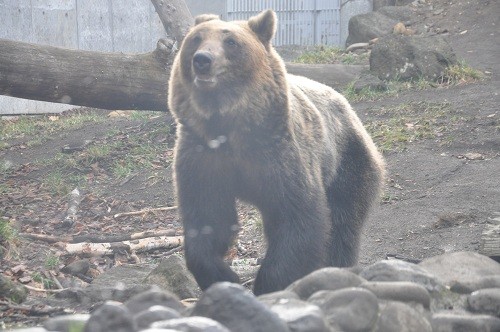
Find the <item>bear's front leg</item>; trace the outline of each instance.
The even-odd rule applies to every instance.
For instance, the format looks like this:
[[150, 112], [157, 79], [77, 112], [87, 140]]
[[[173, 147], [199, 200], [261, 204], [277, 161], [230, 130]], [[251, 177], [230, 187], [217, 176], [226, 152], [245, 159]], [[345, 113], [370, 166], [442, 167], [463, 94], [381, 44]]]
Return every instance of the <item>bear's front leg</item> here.
[[283, 178], [277, 182], [271, 180], [265, 192], [266, 202], [261, 207], [266, 237], [268, 241], [268, 249], [255, 281], [254, 293], [258, 295], [284, 289], [294, 281], [314, 271], [327, 265], [327, 258], [328, 238], [330, 230], [329, 213], [326, 202], [326, 198], [320, 184], [316, 186], [310, 184], [295, 173], [293, 178]]
[[200, 160], [187, 158], [185, 154], [183, 158], [178, 158], [176, 162], [176, 182], [178, 198], [179, 212], [184, 227], [185, 249], [185, 256], [187, 265], [202, 290], [207, 288], [214, 283], [223, 281], [240, 282], [237, 274], [232, 271], [223, 259], [238, 230], [237, 215], [230, 173], [222, 172], [213, 168], [214, 164], [207, 163]]

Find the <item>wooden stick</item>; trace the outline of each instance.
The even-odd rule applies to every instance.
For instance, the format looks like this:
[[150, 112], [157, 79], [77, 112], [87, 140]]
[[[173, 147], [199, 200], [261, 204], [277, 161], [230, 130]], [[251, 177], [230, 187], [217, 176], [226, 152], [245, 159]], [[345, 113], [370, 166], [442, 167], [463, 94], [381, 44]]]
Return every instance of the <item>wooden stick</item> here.
[[25, 287], [30, 290], [38, 292], [53, 293], [58, 293], [67, 289], [61, 288], [63, 289], [43, 289], [34, 287], [27, 285], [22, 285]]
[[162, 211], [169, 211], [177, 209], [177, 206], [173, 206], [171, 207], [165, 207], [153, 208], [149, 208], [141, 210], [128, 212], [114, 214], [114, 218], [117, 218], [127, 216], [138, 215], [147, 213], [151, 212]]
[[63, 287], [59, 281], [56, 277], [51, 271], [47, 271], [47, 272], [56, 286], [59, 290], [63, 289]]
[[177, 232], [173, 229], [166, 229], [164, 230], [153, 230], [147, 231], [124, 235], [114, 235], [92, 234], [81, 235], [71, 236], [54, 236], [43, 234], [20, 233], [19, 236], [27, 238], [42, 241], [49, 243], [65, 242], [72, 243], [90, 242], [95, 243], [116, 242], [128, 240], [133, 240], [150, 237], [161, 236], [174, 236]]

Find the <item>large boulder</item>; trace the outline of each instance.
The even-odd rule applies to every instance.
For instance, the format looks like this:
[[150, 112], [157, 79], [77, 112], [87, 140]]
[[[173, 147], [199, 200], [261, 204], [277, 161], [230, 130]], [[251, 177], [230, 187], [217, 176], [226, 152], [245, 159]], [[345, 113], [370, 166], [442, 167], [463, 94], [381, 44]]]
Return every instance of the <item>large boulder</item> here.
[[349, 21], [348, 28], [348, 36], [346, 42], [346, 46], [356, 43], [364, 43], [376, 38], [384, 36], [388, 34], [392, 34], [394, 27], [397, 23], [402, 22], [406, 25], [411, 24], [411, 19], [414, 14], [413, 10], [407, 6], [403, 7], [394, 7], [388, 6], [382, 8], [378, 11], [353, 16]]
[[390, 18], [378, 12], [371, 12], [373, 13], [362, 14], [353, 16], [349, 21], [348, 28], [348, 36], [346, 42], [346, 48], [352, 44], [357, 43], [367, 42], [373, 39], [392, 33], [394, 25], [398, 23], [398, 20]]
[[373, 48], [370, 57], [370, 70], [382, 80], [391, 80], [396, 79], [406, 81], [424, 78], [428, 80], [437, 80], [443, 75], [447, 67], [457, 62], [456, 56], [448, 42], [442, 36], [423, 37], [415, 36], [389, 35], [381, 38]]

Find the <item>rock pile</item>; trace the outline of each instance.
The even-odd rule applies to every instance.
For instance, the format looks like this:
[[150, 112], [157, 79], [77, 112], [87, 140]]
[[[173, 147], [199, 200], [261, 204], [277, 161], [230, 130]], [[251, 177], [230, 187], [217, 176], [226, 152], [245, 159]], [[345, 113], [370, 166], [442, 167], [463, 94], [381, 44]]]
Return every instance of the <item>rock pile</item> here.
[[173, 293], [156, 289], [140, 293], [123, 302], [108, 301], [89, 315], [60, 316], [47, 320], [42, 327], [20, 330], [32, 332], [53, 331], [84, 331], [89, 332], [112, 331], [209, 331], [216, 332], [239, 331], [399, 331], [500, 331], [500, 264], [489, 258], [472, 252], [457, 252], [429, 258], [417, 265], [397, 260], [381, 261], [362, 269], [326, 268], [316, 271], [292, 284], [285, 290], [256, 297], [242, 286], [229, 283], [215, 284], [204, 292], [194, 307], [186, 308]]

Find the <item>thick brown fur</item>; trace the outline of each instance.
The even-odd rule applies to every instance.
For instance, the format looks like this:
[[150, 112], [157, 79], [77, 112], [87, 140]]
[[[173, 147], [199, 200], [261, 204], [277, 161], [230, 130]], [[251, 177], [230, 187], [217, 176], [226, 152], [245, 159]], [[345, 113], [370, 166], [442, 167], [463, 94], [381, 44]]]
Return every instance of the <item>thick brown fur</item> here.
[[301, 277], [324, 266], [351, 266], [357, 262], [360, 232], [370, 208], [378, 199], [384, 176], [383, 161], [375, 146], [345, 98], [331, 88], [305, 78], [287, 74], [283, 62], [270, 44], [277, 25], [275, 14], [270, 9], [247, 21], [224, 22], [211, 15], [200, 16], [185, 38], [173, 66], [169, 87], [169, 107], [178, 123], [174, 170], [180, 216], [185, 228], [185, 249], [187, 265], [203, 290], [217, 281], [238, 282], [238, 277], [222, 259], [239, 230], [235, 203], [237, 198], [255, 205], [261, 211], [268, 248], [255, 282], [254, 291], [258, 294], [279, 290]]

